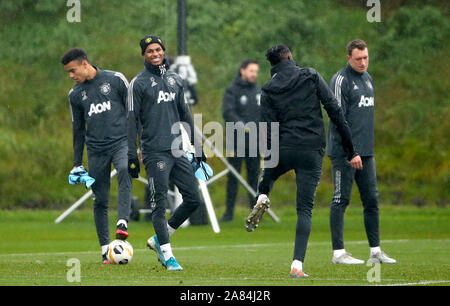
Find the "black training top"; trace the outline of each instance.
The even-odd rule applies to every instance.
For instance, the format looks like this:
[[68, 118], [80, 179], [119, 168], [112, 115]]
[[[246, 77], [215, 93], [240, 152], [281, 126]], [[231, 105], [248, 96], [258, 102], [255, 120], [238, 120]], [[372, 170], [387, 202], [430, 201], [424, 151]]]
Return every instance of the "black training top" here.
[[136, 135], [139, 128], [136, 124], [140, 123], [142, 130], [140, 137], [140, 143], [143, 154], [154, 152], [170, 151], [173, 144], [179, 143], [178, 149], [182, 149], [179, 141], [182, 134], [177, 123], [186, 122], [190, 130], [190, 143], [194, 143], [194, 126], [189, 107], [185, 100], [182, 81], [178, 74], [167, 69], [168, 67], [165, 63], [160, 66], [153, 66], [145, 61], [145, 68], [130, 82], [129, 91], [129, 112], [130, 124], [129, 139], [130, 143], [129, 157], [136, 157]]
[[[348, 123], [351, 130], [353, 142], [356, 150], [361, 156], [374, 156], [374, 83], [372, 78], [367, 72], [361, 73], [356, 72], [348, 63], [346, 66], [335, 74], [331, 80], [330, 86], [335, 95]], [[342, 142], [341, 137], [337, 131], [335, 126], [331, 121], [328, 133], [328, 141], [327, 154], [330, 156], [345, 156], [342, 146]]]
[[83, 152], [85, 143], [89, 152], [104, 152], [109, 150], [115, 146], [118, 141], [126, 140], [127, 136], [127, 97], [128, 83], [125, 77], [122, 73], [113, 71], [99, 69], [94, 66], [97, 72], [95, 77], [82, 83], [77, 83], [69, 92], [69, 102], [71, 114], [73, 131], [74, 166], [82, 165]]
[[267, 123], [268, 128], [267, 137], [269, 143], [267, 147], [270, 148], [271, 144], [270, 122], [279, 122], [279, 139], [280, 147], [289, 147], [301, 150], [317, 150], [325, 148], [325, 138], [324, 125], [320, 103], [321, 101], [329, 117], [335, 124], [343, 140], [343, 144], [349, 159], [356, 155], [351, 138], [350, 130], [336, 99], [326, 83], [317, 71], [311, 68], [299, 68], [294, 61], [285, 60], [271, 68], [272, 79], [262, 87], [261, 105], [262, 109], [262, 121]]
[[261, 88], [255, 83], [253, 83], [243, 80], [240, 72], [239, 71], [230, 85], [226, 89], [222, 103], [222, 112], [225, 122], [238, 122], [240, 121], [244, 123], [253, 122], [258, 123], [260, 119], [260, 106]]

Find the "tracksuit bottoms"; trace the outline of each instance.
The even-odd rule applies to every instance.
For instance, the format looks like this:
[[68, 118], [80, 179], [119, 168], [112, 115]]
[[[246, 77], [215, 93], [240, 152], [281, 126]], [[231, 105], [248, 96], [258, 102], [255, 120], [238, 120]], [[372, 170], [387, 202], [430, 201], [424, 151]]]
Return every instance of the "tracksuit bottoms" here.
[[[152, 215], [152, 223], [160, 245], [163, 245], [170, 242], [167, 224], [169, 224], [173, 229], [177, 229], [197, 208], [201, 201], [198, 184], [192, 168], [191, 164], [185, 156], [177, 157], [173, 156], [171, 151], [163, 151], [165, 152], [149, 153], [143, 155], [143, 161], [145, 165], [148, 178], [148, 186], [150, 193], [150, 202], [153, 210]], [[169, 187], [169, 181], [175, 184], [182, 195], [183, 201], [174, 212], [168, 221], [166, 221], [165, 211], [166, 211], [165, 205], [167, 198], [167, 194]]]
[[343, 231], [344, 229], [344, 216], [346, 208], [349, 205], [353, 183], [355, 180], [358, 187], [363, 206], [364, 222], [366, 233], [370, 247], [375, 247], [380, 245], [379, 232], [379, 220], [378, 195], [375, 160], [373, 156], [362, 157], [363, 166], [363, 170], [357, 170], [351, 167], [344, 157], [330, 157], [332, 162], [334, 193], [331, 204], [330, 215], [330, 225], [333, 250], [344, 249]]
[[279, 153], [279, 164], [274, 168], [264, 168], [262, 172], [257, 194], [269, 194], [275, 182], [280, 176], [288, 171], [293, 169], [296, 175], [297, 195], [296, 209], [297, 213], [297, 223], [296, 227], [293, 260], [298, 260], [304, 262], [307, 246], [312, 224], [311, 220], [315, 194], [319, 183], [322, 170], [322, 164], [324, 153], [324, 149], [316, 150], [300, 150], [297, 148], [280, 148]]
[[88, 151], [88, 159], [89, 175], [96, 180], [92, 187], [94, 195], [94, 203], [93, 207], [95, 223], [99, 242], [101, 246], [109, 244], [110, 240], [108, 218], [108, 207], [110, 196], [110, 179], [111, 165], [112, 163], [117, 171], [118, 187], [118, 203], [117, 207], [118, 213], [118, 219], [123, 219], [128, 220], [131, 205], [132, 183], [132, 179], [128, 172], [128, 142], [124, 141], [109, 151], [98, 153]]

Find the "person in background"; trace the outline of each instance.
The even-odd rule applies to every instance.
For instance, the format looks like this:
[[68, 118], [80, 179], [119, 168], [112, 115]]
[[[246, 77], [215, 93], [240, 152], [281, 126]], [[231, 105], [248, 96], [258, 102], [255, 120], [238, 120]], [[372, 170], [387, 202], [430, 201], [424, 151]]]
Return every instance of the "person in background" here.
[[[223, 118], [226, 123], [233, 123], [237, 128], [241, 128], [245, 129], [245, 138], [243, 142], [239, 140], [237, 130], [232, 130], [234, 131], [232, 144], [233, 146], [227, 149], [228, 162], [240, 173], [242, 164], [245, 161], [247, 173], [247, 179], [249, 186], [256, 190], [260, 166], [260, 159], [259, 150], [254, 151], [255, 153], [253, 157], [250, 149], [251, 145], [250, 137], [257, 137], [257, 135], [250, 135], [250, 130], [245, 128], [246, 124], [255, 122], [257, 128], [260, 117], [260, 106], [261, 88], [258, 86], [257, 81], [259, 66], [256, 60], [247, 59], [241, 63], [240, 68], [231, 85], [227, 87], [223, 98], [222, 107]], [[226, 210], [220, 221], [225, 222], [233, 220], [235, 203], [238, 190], [238, 180], [230, 171], [227, 178], [226, 197]], [[250, 202], [250, 209], [252, 209], [255, 203], [254, 197], [249, 192]], [[243, 152], [245, 156], [239, 156], [238, 152]], [[239, 146], [245, 146], [243, 149]]]

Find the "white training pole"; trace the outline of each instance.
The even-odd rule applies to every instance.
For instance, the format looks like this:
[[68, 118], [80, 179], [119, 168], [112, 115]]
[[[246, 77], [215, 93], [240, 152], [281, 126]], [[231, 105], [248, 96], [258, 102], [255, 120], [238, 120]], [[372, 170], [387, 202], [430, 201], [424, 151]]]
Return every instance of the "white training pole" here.
[[[215, 155], [221, 159], [221, 160], [226, 166], [233, 174], [244, 186], [250, 193], [252, 196], [256, 197], [256, 192], [246, 181], [235, 169], [227, 160], [227, 159], [223, 157], [222, 153], [217, 150], [210, 142], [201, 132], [197, 126], [195, 126], [196, 132], [200, 134], [204, 140], [204, 143], [213, 151]], [[272, 217], [275, 222], [280, 222], [280, 220], [270, 208], [266, 212]]]
[[210, 222], [214, 232], [219, 233], [220, 232], [220, 228], [217, 219], [208, 190], [206, 182], [199, 180], [198, 180], [205, 204], [208, 214]]
[[229, 169], [225, 169], [223, 170], [219, 173], [210, 178], [209, 180], [205, 182], [207, 186], [208, 185], [209, 185], [223, 176], [225, 176], [227, 173], [228, 175]]
[[93, 194], [92, 190], [90, 190], [85, 194], [68, 209], [61, 215], [55, 220], [55, 222], [56, 224], [61, 222], [63, 220], [76, 209], [88, 199]]
[[[93, 193], [92, 189], [85, 194], [77, 201], [62, 214], [58, 217], [55, 221], [56, 224], [61, 222], [63, 220], [70, 214], [87, 200]], [[110, 175], [111, 179], [113, 176], [117, 174], [117, 170], [115, 169], [112, 170]]]
[[[201, 181], [197, 179], [199, 183], [200, 190], [201, 190], [205, 205], [213, 230], [215, 233], [219, 233], [220, 231], [215, 212], [207, 187], [206, 183]], [[183, 150], [186, 151], [190, 150], [194, 152], [195, 152], [195, 149], [191, 146], [188, 135], [182, 124], [180, 124], [182, 134], [183, 144]], [[196, 131], [198, 131], [196, 125], [195, 127]]]

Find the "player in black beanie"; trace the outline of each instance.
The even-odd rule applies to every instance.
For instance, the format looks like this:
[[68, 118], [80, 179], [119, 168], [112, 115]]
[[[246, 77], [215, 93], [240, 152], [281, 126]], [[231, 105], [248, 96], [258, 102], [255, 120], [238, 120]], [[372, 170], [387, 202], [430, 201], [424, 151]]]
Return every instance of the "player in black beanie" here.
[[140, 42], [140, 46], [142, 51], [142, 55], [144, 54], [147, 47], [149, 45], [153, 43], [156, 43], [160, 45], [165, 52], [166, 49], [160, 37], [155, 35], [146, 35]]

